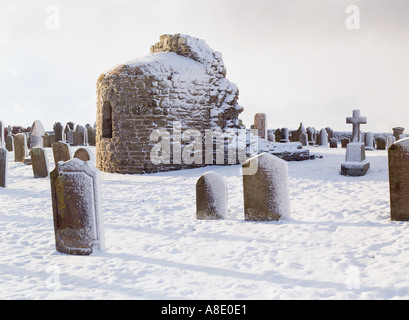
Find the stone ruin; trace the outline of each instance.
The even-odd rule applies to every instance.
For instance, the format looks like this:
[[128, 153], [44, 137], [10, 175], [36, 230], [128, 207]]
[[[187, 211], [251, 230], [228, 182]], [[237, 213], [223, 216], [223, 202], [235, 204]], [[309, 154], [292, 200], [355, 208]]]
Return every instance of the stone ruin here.
[[[175, 123], [180, 122], [181, 133], [189, 129], [198, 130], [203, 136], [206, 129], [239, 129], [244, 127], [238, 116], [244, 109], [237, 103], [239, 92], [237, 86], [226, 78], [226, 70], [221, 53], [213, 51], [204, 41], [187, 35], [177, 34], [173, 35], [162, 35], [159, 42], [151, 47], [151, 55], [121, 64], [101, 74], [97, 82], [96, 161], [96, 165], [101, 171], [123, 173], [147, 173], [203, 166], [203, 164], [165, 163], [158, 165], [153, 164], [150, 158], [150, 152], [158, 141], [151, 141], [151, 132], [156, 129], [164, 129], [172, 133]], [[182, 146], [188, 144], [182, 141]]]

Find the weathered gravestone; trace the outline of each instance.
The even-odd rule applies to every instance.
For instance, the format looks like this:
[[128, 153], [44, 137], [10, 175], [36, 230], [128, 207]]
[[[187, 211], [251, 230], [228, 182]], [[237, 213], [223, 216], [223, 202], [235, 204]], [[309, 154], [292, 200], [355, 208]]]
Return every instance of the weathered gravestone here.
[[227, 213], [227, 188], [225, 183], [222, 177], [217, 174], [213, 172], [207, 172], [201, 176], [198, 180], [196, 184], [196, 215], [197, 219], [202, 220], [213, 220], [224, 219]]
[[88, 145], [88, 132], [84, 126], [78, 125], [77, 126], [74, 133], [74, 145], [77, 146], [84, 146]]
[[385, 150], [386, 148], [386, 137], [382, 135], [376, 138], [376, 149], [379, 150]]
[[393, 133], [394, 138], [395, 136], [395, 141], [397, 141], [401, 139], [401, 135], [403, 134], [404, 130], [404, 128], [402, 127], [394, 127], [393, 129], [392, 127]]
[[[278, 220], [284, 218], [288, 218], [290, 214], [290, 206], [288, 172], [288, 166], [287, 162], [275, 156], [268, 153], [263, 153], [249, 159], [242, 164], [243, 176], [244, 208], [245, 220], [250, 221], [267, 221]], [[249, 174], [245, 173], [249, 167], [254, 167], [258, 170]]]
[[31, 156], [33, 173], [34, 174], [34, 178], [43, 178], [48, 177], [49, 172], [49, 168], [48, 159], [45, 151], [44, 148], [40, 147], [33, 147], [30, 152]]
[[324, 128], [320, 130], [318, 137], [318, 145], [320, 146], [324, 146], [328, 147], [328, 134], [326, 130]]
[[275, 135], [273, 130], [268, 130], [267, 133], [267, 140], [271, 142], [275, 142]]
[[14, 148], [15, 162], [24, 162], [26, 157], [27, 157], [27, 136], [23, 133], [19, 133], [15, 135], [14, 136]]
[[342, 148], [346, 148], [349, 143], [351, 142], [350, 138], [346, 137], [342, 138], [341, 139], [341, 146]]
[[62, 126], [61, 122], [56, 122], [53, 127], [53, 129], [55, 136], [55, 142], [62, 141], [63, 141], [63, 124]]
[[388, 135], [386, 138], [386, 149], [390, 149], [389, 148], [393, 143], [395, 143], [396, 139], [393, 135]]
[[76, 150], [73, 157], [79, 159], [83, 161], [89, 161], [93, 159], [92, 152], [87, 148], [86, 148], [83, 147]]
[[0, 146], [0, 187], [6, 188], [7, 186], [7, 174], [8, 162], [7, 160], [8, 156], [8, 152], [5, 148], [1, 148]]
[[363, 142], [360, 142], [360, 124], [367, 124], [367, 118], [360, 116], [360, 110], [353, 110], [353, 117], [347, 117], [346, 122], [353, 125], [352, 142], [347, 145], [346, 155], [345, 162], [341, 164], [341, 175], [354, 176], [360, 176], [365, 175], [369, 168], [371, 164], [366, 160], [365, 151], [365, 146]]
[[409, 137], [398, 141], [391, 145], [388, 151], [389, 181], [391, 215], [391, 220], [402, 221], [409, 221]]
[[330, 148], [338, 148], [338, 139], [334, 137], [335, 138], [331, 138], [330, 141]]
[[0, 120], [0, 148], [4, 148], [5, 146], [5, 128], [4, 124], [2, 120]]
[[96, 129], [92, 127], [88, 124], [87, 123], [86, 127], [88, 138], [88, 142], [90, 146], [95, 146], [96, 144]]
[[258, 136], [265, 139], [267, 138], [267, 133], [266, 118], [266, 114], [264, 113], [256, 113], [254, 117], [254, 129], [257, 129], [258, 131]]
[[280, 142], [282, 143], [286, 143], [290, 141], [289, 138], [289, 132], [288, 128], [282, 128], [281, 131], [281, 137]]
[[369, 132], [365, 133], [365, 150], [374, 151], [375, 149], [374, 140], [374, 136], [372, 132]]
[[299, 140], [302, 146], [308, 146], [308, 137], [307, 133], [300, 133], [299, 136]]
[[65, 142], [66, 142], [70, 145], [74, 145], [74, 130], [72, 130], [68, 122], [64, 130], [65, 138]]
[[53, 155], [55, 164], [56, 164], [61, 161], [65, 162], [71, 159], [70, 149], [70, 145], [67, 143], [60, 141], [52, 144]]
[[42, 147], [44, 146], [43, 141], [43, 137], [46, 133], [42, 124], [40, 120], [36, 120], [31, 127], [29, 137], [29, 145], [30, 149], [34, 148], [35, 147]]
[[313, 127], [307, 127], [308, 142], [309, 145], [315, 145], [317, 138], [317, 132], [315, 128]]
[[14, 150], [14, 139], [12, 135], [8, 135], [5, 139], [5, 145], [6, 149], [10, 152], [13, 152]]
[[102, 217], [99, 192], [98, 171], [87, 163], [75, 158], [67, 162], [58, 164], [50, 174], [54, 224], [56, 248], [58, 252], [77, 255], [89, 255], [95, 250], [104, 250], [104, 239]]

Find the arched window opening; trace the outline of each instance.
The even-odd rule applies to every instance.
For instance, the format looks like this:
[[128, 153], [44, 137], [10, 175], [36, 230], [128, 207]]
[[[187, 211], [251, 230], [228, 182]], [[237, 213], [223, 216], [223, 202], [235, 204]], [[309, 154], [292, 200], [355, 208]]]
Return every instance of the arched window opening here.
[[103, 118], [102, 135], [103, 138], [112, 138], [112, 130], [113, 132], [112, 123], [112, 109], [111, 105], [109, 101], [105, 101], [107, 102], [104, 102], [102, 113]]

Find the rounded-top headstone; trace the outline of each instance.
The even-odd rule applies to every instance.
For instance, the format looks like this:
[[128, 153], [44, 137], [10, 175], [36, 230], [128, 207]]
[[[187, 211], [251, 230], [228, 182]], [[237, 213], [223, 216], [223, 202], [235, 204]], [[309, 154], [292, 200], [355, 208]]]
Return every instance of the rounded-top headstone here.
[[[283, 218], [289, 218], [290, 214], [290, 206], [288, 172], [288, 166], [287, 162], [275, 156], [268, 153], [263, 153], [249, 159], [242, 164], [243, 170], [243, 182], [244, 202], [245, 220], [250, 221], [266, 221], [279, 220]], [[254, 168], [254, 170], [249, 170], [249, 168]]]
[[41, 147], [35, 147], [31, 149], [30, 154], [31, 156], [33, 173], [35, 178], [43, 178], [48, 177], [49, 173], [49, 169], [48, 160], [45, 150]]
[[89, 161], [94, 160], [93, 157], [93, 155], [90, 149], [85, 147], [81, 147], [76, 150], [73, 157], [76, 158], [77, 158], [83, 161]]
[[31, 127], [30, 131], [29, 140], [29, 145], [31, 149], [35, 147], [43, 147], [43, 136], [45, 135], [45, 131], [43, 125], [40, 120], [36, 120]]
[[198, 180], [196, 184], [196, 213], [197, 219], [204, 220], [216, 220], [225, 218], [227, 211], [227, 188], [223, 178], [219, 175], [213, 172], [207, 172], [201, 176]]

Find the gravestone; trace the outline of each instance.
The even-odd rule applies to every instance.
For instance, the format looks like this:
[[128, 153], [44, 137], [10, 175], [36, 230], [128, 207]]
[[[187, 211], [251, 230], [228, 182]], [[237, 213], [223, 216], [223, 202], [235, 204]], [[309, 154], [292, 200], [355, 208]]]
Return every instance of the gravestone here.
[[401, 139], [401, 135], [403, 134], [404, 130], [404, 128], [402, 127], [394, 127], [393, 129], [392, 127], [393, 133], [394, 138], [395, 136], [395, 141], [397, 141]]
[[349, 143], [351, 142], [350, 138], [344, 137], [345, 138], [341, 138], [341, 146], [342, 148], [346, 148]]
[[324, 128], [326, 129], [328, 138], [328, 142], [330, 142], [330, 138], [331, 140], [334, 136], [334, 130], [332, 128], [328, 127]]
[[35, 147], [42, 147], [44, 146], [43, 141], [43, 137], [46, 133], [42, 124], [40, 120], [36, 120], [31, 127], [29, 137], [29, 148], [31, 149]]
[[267, 138], [267, 133], [266, 118], [266, 114], [264, 113], [256, 113], [254, 117], [254, 129], [257, 129], [258, 131], [258, 136], [265, 139]]
[[373, 151], [375, 150], [374, 141], [374, 137], [372, 132], [367, 132], [365, 135], [365, 150]]
[[[288, 173], [288, 166], [287, 162], [275, 156], [268, 153], [263, 153], [249, 159], [242, 164], [243, 172], [243, 184], [245, 220], [250, 221], [266, 221], [279, 220], [283, 218], [288, 218], [290, 214], [289, 186]], [[253, 174], [245, 174], [246, 170], [252, 167], [257, 168], [256, 172], [250, 172]]]
[[44, 148], [40, 147], [33, 147], [30, 152], [31, 156], [33, 173], [34, 174], [34, 178], [43, 178], [48, 177], [49, 173], [49, 168], [48, 159], [45, 151]]
[[276, 142], [280, 142], [281, 140], [281, 130], [282, 129], [278, 128], [274, 131], [275, 136], [275, 140]]
[[318, 145], [320, 146], [324, 146], [328, 147], [328, 135], [326, 129], [322, 128], [324, 129], [321, 129], [318, 138]]
[[13, 152], [14, 150], [14, 139], [12, 135], [8, 135], [5, 139], [5, 145], [6, 149], [10, 152]]
[[55, 236], [56, 248], [59, 252], [68, 254], [79, 255], [89, 255], [96, 250], [104, 250], [104, 239], [99, 189], [98, 175], [98, 171], [87, 163], [75, 158], [55, 167], [50, 176]]
[[70, 145], [74, 145], [74, 132], [71, 128], [68, 122], [64, 130], [65, 138], [65, 142], [66, 142]]
[[267, 133], [267, 140], [271, 142], [275, 142], [275, 135], [273, 130], [268, 130]]
[[7, 181], [8, 157], [8, 152], [5, 148], [1, 148], [0, 146], [0, 187], [5, 188], [7, 187]]
[[14, 136], [14, 148], [15, 162], [24, 162], [27, 156], [27, 136], [23, 133], [19, 133], [15, 135]]
[[306, 131], [305, 127], [304, 127], [302, 122], [300, 122], [299, 128], [298, 128], [293, 137], [293, 141], [300, 141], [301, 143], [300, 136], [300, 135], [306, 133]]
[[84, 126], [79, 125], [78, 124], [74, 133], [74, 145], [77, 146], [84, 146], [88, 145], [88, 138], [87, 131]]
[[89, 125], [86, 126], [88, 138], [88, 142], [90, 146], [95, 146], [96, 144], [96, 129], [92, 127]]
[[299, 142], [300, 142], [302, 146], [308, 146], [308, 137], [307, 133], [300, 133], [299, 136]]
[[337, 138], [331, 138], [330, 143], [330, 148], [338, 148], [338, 142]]
[[360, 110], [353, 110], [353, 117], [347, 117], [346, 122], [353, 125], [352, 142], [347, 145], [346, 155], [345, 162], [341, 164], [341, 175], [354, 176], [360, 176], [365, 175], [369, 168], [371, 164], [366, 160], [365, 151], [365, 146], [363, 142], [360, 142], [360, 124], [366, 124], [367, 120], [366, 117], [362, 117], [360, 114]]
[[227, 188], [225, 183], [222, 177], [217, 174], [213, 172], [207, 172], [201, 176], [198, 180], [196, 184], [196, 215], [197, 219], [202, 220], [213, 220], [224, 219], [227, 213]]
[[92, 158], [93, 160], [92, 153], [88, 148], [84, 148], [84, 147], [76, 150], [74, 154], [74, 158], [81, 159], [79, 160], [86, 161], [90, 161]]
[[0, 122], [0, 148], [4, 148], [5, 146], [5, 128], [4, 123], [1, 119]]
[[315, 128], [313, 127], [307, 127], [308, 142], [309, 145], [314, 145], [316, 144], [317, 132]]
[[409, 221], [409, 137], [398, 141], [391, 145], [388, 151], [389, 182], [391, 215], [391, 220], [396, 221]]
[[281, 143], [285, 143], [289, 142], [289, 132], [288, 128], [282, 128], [281, 131], [281, 137], [280, 141]]
[[396, 139], [393, 135], [388, 135], [386, 138], [386, 149], [390, 149], [389, 148], [393, 143], [395, 143]]
[[56, 165], [61, 161], [65, 162], [71, 159], [70, 149], [70, 145], [67, 143], [60, 141], [52, 144], [53, 155], [54, 157], [54, 161]]
[[379, 150], [385, 150], [386, 148], [386, 137], [382, 135], [376, 138], [376, 149]]
[[53, 127], [55, 138], [55, 142], [62, 141], [63, 141], [63, 124], [62, 126], [61, 122], [56, 122]]

